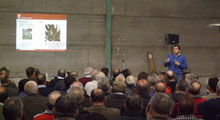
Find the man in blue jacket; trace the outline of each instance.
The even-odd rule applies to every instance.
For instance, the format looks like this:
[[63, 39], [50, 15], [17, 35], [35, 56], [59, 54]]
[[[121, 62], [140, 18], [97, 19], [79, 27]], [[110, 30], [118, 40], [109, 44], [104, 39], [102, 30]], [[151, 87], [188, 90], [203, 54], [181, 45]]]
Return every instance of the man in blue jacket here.
[[181, 49], [179, 45], [174, 45], [173, 49], [173, 53], [168, 55], [164, 63], [164, 66], [169, 68], [167, 69], [173, 71], [176, 75], [176, 77], [177, 81], [182, 80], [183, 80], [183, 70], [187, 68], [187, 62], [185, 56], [184, 56], [180, 53]]

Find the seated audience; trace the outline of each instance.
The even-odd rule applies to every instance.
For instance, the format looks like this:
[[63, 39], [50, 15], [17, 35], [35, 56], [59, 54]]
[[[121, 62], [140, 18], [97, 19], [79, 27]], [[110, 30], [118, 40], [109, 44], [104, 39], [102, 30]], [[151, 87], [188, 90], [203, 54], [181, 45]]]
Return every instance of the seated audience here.
[[114, 68], [112, 75], [112, 80], [110, 81], [110, 85], [113, 86], [113, 83], [118, 75], [121, 73], [119, 68]]
[[201, 115], [202, 113], [203, 119], [208, 120], [220, 120], [220, 82], [218, 82], [217, 87], [217, 96], [219, 96], [215, 99], [210, 99], [206, 101], [199, 104], [198, 105], [198, 111]]
[[75, 98], [76, 97], [68, 94], [65, 94], [61, 96], [56, 100], [55, 105], [55, 120], [75, 120], [77, 118], [78, 114], [78, 110], [77, 99]]
[[148, 80], [148, 73], [146, 72], [141, 72], [138, 74], [138, 78], [137, 81], [143, 79]]
[[0, 120], [5, 120], [3, 114], [2, 115], [3, 107], [3, 106], [5, 102], [8, 98], [9, 96], [6, 88], [1, 86], [0, 87]]
[[219, 81], [220, 80], [216, 77], [212, 78], [209, 78], [208, 81], [208, 85], [207, 83], [206, 87], [209, 92], [209, 94], [205, 96], [203, 96], [203, 98], [208, 99], [214, 99], [218, 97], [216, 93], [216, 88]]
[[125, 90], [127, 86], [124, 82], [120, 81], [115, 81], [113, 84], [112, 93], [106, 97], [106, 104], [105, 102], [106, 107], [110, 107], [117, 108], [121, 110], [123, 110], [124, 106], [124, 103], [126, 99]]
[[9, 81], [7, 77], [3, 78], [1, 80], [1, 86], [6, 88], [10, 97], [13, 96], [17, 96], [18, 94], [18, 90], [16, 88], [12, 87], [9, 85]]
[[169, 119], [169, 115], [170, 115], [173, 109], [174, 103], [172, 100], [167, 94], [163, 93], [157, 93], [159, 92], [155, 93], [153, 97], [151, 99], [147, 107], [147, 111], [146, 112], [147, 116], [147, 120], [167, 120]]
[[88, 108], [85, 109], [87, 110], [91, 113], [99, 113], [105, 116], [106, 118], [111, 119], [116, 118], [120, 116], [120, 110], [115, 108], [111, 108], [105, 107], [104, 102], [105, 104], [105, 95], [103, 90], [101, 89], [97, 89], [99, 88], [95, 89], [91, 92], [91, 98], [92, 106]]
[[32, 120], [54, 120], [54, 115], [53, 110], [56, 108], [54, 108], [56, 100], [57, 100], [57, 98], [61, 96], [61, 93], [58, 91], [55, 91], [51, 92], [48, 96], [47, 109], [43, 112], [36, 115], [34, 117]]
[[81, 82], [85, 88], [86, 83], [92, 81], [93, 80], [92, 76], [93, 68], [91, 67], [86, 67], [84, 70], [84, 74], [85, 76], [79, 79], [79, 82]]
[[27, 79], [23, 79], [19, 81], [18, 85], [18, 89], [19, 95], [17, 95], [21, 98], [24, 98], [22, 97], [27, 96], [24, 90], [24, 87], [26, 83], [26, 82], [30, 81]]
[[66, 77], [66, 73], [65, 69], [62, 68], [58, 70], [58, 72], [57, 77], [56, 77], [52, 80], [50, 82], [48, 87], [53, 88], [53, 90], [64, 90], [65, 89], [65, 85], [64, 80]]
[[63, 87], [62, 85], [64, 85], [63, 82], [64, 79], [66, 75], [66, 73], [65, 69], [61, 68], [60, 68], [57, 73], [57, 76], [53, 78], [55, 79], [50, 80], [49, 84], [48, 82], [46, 86], [55, 90], [56, 89], [55, 86], [59, 81], [61, 85]]
[[46, 97], [54, 90], [52, 88], [46, 87], [46, 76], [45, 75], [40, 73], [39, 75], [38, 73], [37, 80], [37, 82], [40, 96], [41, 95]]
[[36, 82], [32, 81], [28, 81], [25, 85], [24, 87], [25, 93], [28, 95], [26, 96], [22, 99], [24, 106], [24, 111], [23, 120], [30, 120], [34, 117], [33, 116], [42, 112], [45, 110], [46, 110], [47, 106], [47, 98], [43, 96], [39, 95], [37, 84]]
[[178, 102], [182, 96], [188, 92], [188, 87], [189, 87], [187, 82], [183, 80], [179, 80], [176, 85], [175, 93], [174, 91], [171, 95], [171, 96], [174, 102]]
[[146, 108], [151, 98], [149, 95], [150, 93], [150, 82], [148, 80], [142, 79], [138, 81], [137, 82], [135, 88], [135, 92], [141, 96], [143, 101], [143, 108], [141, 116], [142, 116], [146, 118]]
[[176, 87], [177, 81], [175, 75], [175, 73], [173, 71], [169, 70], [166, 72], [166, 79], [167, 83], [166, 86], [172, 91], [170, 92], [174, 92]]
[[165, 87], [164, 83], [160, 82], [157, 82], [154, 88], [154, 92], [157, 93], [157, 92], [166, 93], [166, 85]]
[[137, 94], [132, 94], [128, 96], [125, 102], [125, 113], [124, 111], [123, 116], [119, 117], [116, 119], [114, 120], [144, 120], [147, 118], [141, 117], [141, 112], [143, 108], [143, 101], [141, 96]]
[[185, 95], [181, 97], [181, 98], [178, 102], [179, 104], [178, 105], [180, 113], [180, 115], [173, 119], [171, 120], [197, 120], [196, 116], [194, 114], [194, 102], [193, 98], [188, 95]]
[[91, 91], [94, 89], [98, 88], [98, 81], [103, 80], [105, 80], [105, 74], [102, 72], [98, 72], [95, 77], [97, 79], [93, 79], [93, 80], [86, 83], [85, 88], [86, 91], [88, 96], [92, 95], [91, 94]]
[[5, 103], [3, 107], [3, 112], [2, 112], [4, 116], [5, 120], [22, 120], [23, 110], [23, 104], [20, 98], [18, 97], [12, 96], [14, 97], [9, 98]]
[[[74, 96], [75, 96], [75, 97], [77, 101], [79, 112], [77, 119], [78, 120], [83, 120], [89, 113], [89, 111], [88, 111], [84, 109], [83, 109], [85, 101], [84, 96], [84, 91], [81, 87], [77, 86], [72, 86], [74, 87], [70, 87], [67, 91], [67, 94]], [[81, 84], [80, 81], [79, 83]]]

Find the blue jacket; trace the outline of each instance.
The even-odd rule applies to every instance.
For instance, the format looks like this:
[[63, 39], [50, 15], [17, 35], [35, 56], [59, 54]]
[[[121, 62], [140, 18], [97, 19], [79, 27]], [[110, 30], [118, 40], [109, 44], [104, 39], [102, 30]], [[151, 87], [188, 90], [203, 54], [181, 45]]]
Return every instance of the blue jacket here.
[[[175, 54], [169, 54], [167, 58], [166, 59], [169, 58], [170, 58], [170, 62], [167, 63], [166, 60], [165, 60], [164, 65], [166, 68], [168, 65], [168, 70], [172, 70], [177, 76], [181, 75], [182, 77], [183, 73], [183, 69], [186, 69], [187, 67], [187, 62], [185, 56], [184, 57], [181, 53], [180, 55], [176, 57], [176, 56], [173, 55]], [[175, 65], [175, 60], [179, 62], [181, 64], [179, 66]]]

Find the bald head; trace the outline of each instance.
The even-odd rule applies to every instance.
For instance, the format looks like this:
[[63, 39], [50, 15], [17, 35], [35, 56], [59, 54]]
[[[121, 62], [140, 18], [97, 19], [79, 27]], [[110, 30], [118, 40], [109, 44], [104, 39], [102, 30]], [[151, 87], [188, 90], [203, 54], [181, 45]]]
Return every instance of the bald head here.
[[58, 91], [55, 91], [51, 92], [48, 96], [48, 109], [51, 110], [52, 110], [52, 109], [55, 105], [55, 103], [58, 97], [59, 98], [61, 95], [62, 94]]
[[81, 82], [77, 81], [73, 82], [70, 86], [70, 88], [77, 87], [81, 88], [83, 91], [84, 87], [83, 89], [83, 84]]
[[38, 89], [37, 84], [35, 81], [29, 81], [25, 84], [24, 88], [24, 92], [25, 90], [26, 94], [37, 94], [38, 93]]
[[175, 80], [175, 76], [173, 71], [169, 70], [166, 72], [166, 78], [168, 81], [173, 80]]
[[93, 103], [96, 102], [104, 102], [105, 96], [105, 94], [103, 90], [98, 88], [96, 89], [94, 89], [91, 93], [91, 98]]
[[113, 77], [116, 78], [120, 73], [120, 69], [116, 68], [113, 70]]
[[166, 85], [165, 87], [164, 83], [160, 82], [157, 82], [155, 86], [155, 92], [159, 92], [164, 93], [166, 92]]
[[192, 81], [190, 85], [189, 90], [190, 94], [194, 95], [198, 95], [200, 92], [201, 87], [201, 83], [198, 81]]

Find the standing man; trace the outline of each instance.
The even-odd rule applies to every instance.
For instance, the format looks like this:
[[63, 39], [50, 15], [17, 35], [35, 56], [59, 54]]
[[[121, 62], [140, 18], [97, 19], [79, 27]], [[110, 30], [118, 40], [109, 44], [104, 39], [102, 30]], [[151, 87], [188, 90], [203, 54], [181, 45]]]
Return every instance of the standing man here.
[[169, 70], [173, 71], [176, 75], [177, 81], [182, 80], [183, 80], [183, 70], [187, 68], [187, 62], [185, 56], [184, 56], [180, 53], [181, 51], [181, 49], [179, 45], [174, 45], [173, 50], [173, 54], [169, 54], [164, 63], [165, 68], [166, 67], [168, 66], [168, 70]]

